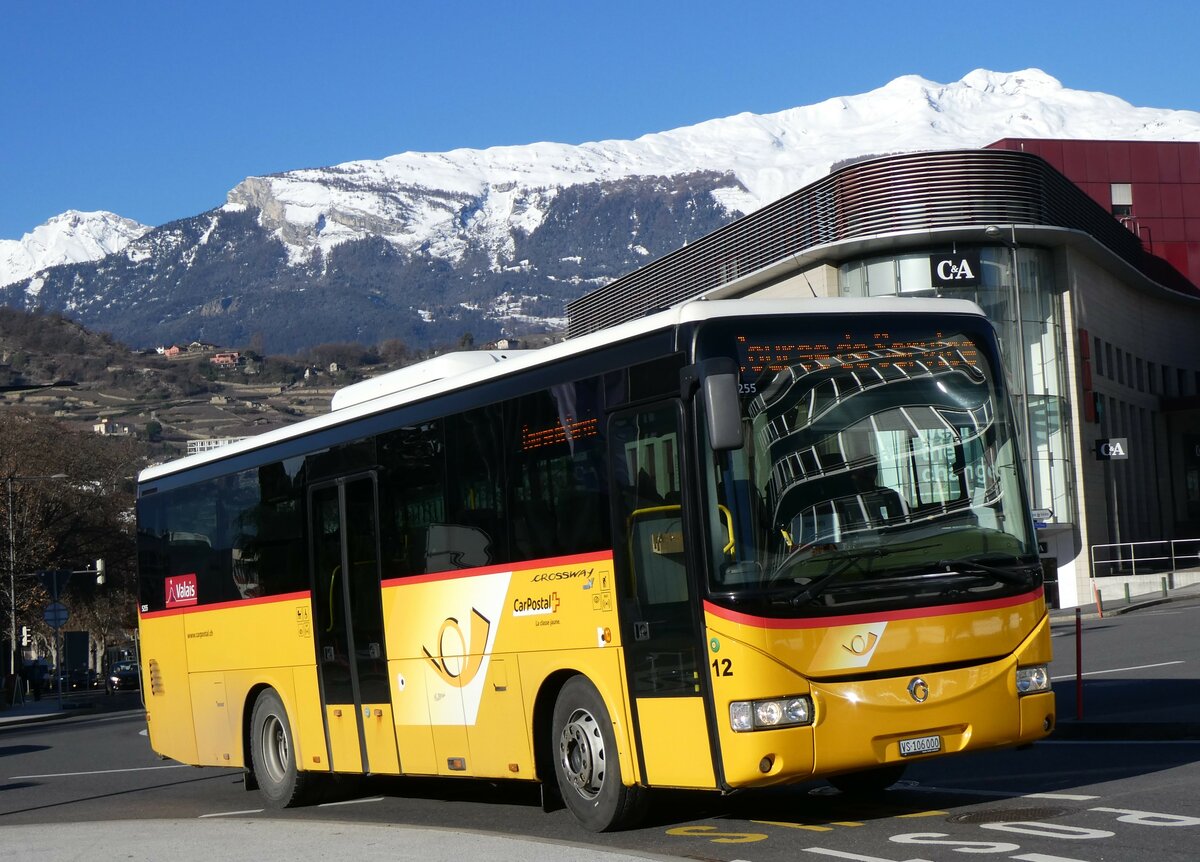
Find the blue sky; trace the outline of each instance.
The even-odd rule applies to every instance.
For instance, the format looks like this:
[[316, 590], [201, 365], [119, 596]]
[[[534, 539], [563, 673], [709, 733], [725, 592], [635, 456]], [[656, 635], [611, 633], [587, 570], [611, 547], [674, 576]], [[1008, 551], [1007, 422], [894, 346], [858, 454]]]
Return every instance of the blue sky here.
[[878, 88], [899, 75], [916, 74], [946, 84], [979, 67], [1003, 72], [1040, 67], [1070, 88], [1111, 93], [1139, 106], [1200, 110], [1200, 16], [1191, 0], [1165, 0], [1141, 5], [1106, 0], [936, 4], [861, 1], [849, 3], [581, 0], [511, 3], [487, 0], [316, 3], [308, 0], [211, 0], [189, 3], [76, 0], [9, 0], [1, 14], [6, 33], [0, 63], [0, 236], [12, 240], [65, 209], [108, 210], [153, 225], [221, 205], [227, 191], [247, 176], [398, 153], [554, 141], [570, 143], [634, 137], [745, 111], [767, 113]]

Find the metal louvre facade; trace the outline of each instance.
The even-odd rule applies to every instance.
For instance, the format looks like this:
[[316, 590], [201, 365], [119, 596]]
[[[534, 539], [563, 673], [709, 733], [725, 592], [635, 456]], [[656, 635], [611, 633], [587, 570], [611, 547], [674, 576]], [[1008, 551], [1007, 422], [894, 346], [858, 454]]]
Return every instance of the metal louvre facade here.
[[874, 236], [950, 227], [1020, 224], [1067, 228], [1085, 232], [1137, 269], [1143, 269], [1142, 243], [1091, 198], [1039, 156], [1019, 151], [985, 149], [918, 153], [874, 159], [846, 167], [568, 304], [569, 336], [574, 337], [627, 321], [707, 292], [817, 246]]

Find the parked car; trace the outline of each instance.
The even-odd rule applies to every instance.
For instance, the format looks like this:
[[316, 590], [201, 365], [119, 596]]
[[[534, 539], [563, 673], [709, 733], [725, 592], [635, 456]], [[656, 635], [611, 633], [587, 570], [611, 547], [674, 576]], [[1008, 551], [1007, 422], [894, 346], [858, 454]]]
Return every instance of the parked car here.
[[137, 664], [131, 661], [121, 661], [112, 664], [105, 678], [105, 687], [107, 692], [111, 694], [117, 691], [138, 690], [140, 682]]

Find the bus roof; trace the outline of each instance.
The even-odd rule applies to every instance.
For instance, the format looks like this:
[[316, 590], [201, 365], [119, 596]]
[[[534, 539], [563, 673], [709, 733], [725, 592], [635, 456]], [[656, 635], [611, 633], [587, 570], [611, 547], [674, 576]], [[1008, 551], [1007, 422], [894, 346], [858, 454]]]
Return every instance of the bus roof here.
[[334, 395], [331, 412], [234, 442], [228, 445], [146, 468], [139, 474], [138, 482], [150, 481], [405, 405], [629, 340], [645, 334], [712, 319], [800, 314], [819, 315], [848, 314], [965, 315], [984, 316], [977, 304], [966, 300], [893, 297], [863, 298], [783, 298], [765, 299], [689, 300], [664, 311], [535, 350], [481, 351], [472, 360], [459, 353], [441, 356], [345, 387]]

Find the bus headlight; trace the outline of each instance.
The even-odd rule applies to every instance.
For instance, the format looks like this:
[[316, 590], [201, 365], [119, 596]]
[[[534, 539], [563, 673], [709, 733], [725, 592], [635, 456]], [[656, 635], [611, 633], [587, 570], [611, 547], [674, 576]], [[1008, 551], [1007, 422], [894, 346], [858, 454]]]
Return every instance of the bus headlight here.
[[1016, 685], [1018, 693], [1022, 695], [1032, 693], [1047, 691], [1051, 688], [1047, 665], [1035, 665], [1037, 666], [1018, 667], [1016, 671]]
[[812, 723], [812, 702], [808, 696], [793, 696], [784, 698], [765, 700], [732, 702], [729, 709], [731, 727], [736, 732], [742, 732], [793, 726], [807, 725]]

